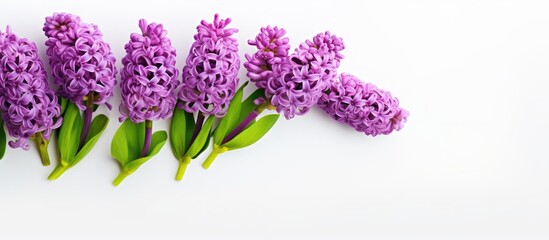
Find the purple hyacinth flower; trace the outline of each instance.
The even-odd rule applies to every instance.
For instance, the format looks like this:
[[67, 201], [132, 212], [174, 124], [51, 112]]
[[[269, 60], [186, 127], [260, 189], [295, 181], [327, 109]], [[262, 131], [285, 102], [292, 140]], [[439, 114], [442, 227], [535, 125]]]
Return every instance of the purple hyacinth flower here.
[[239, 30], [225, 27], [231, 22], [230, 17], [222, 21], [216, 13], [213, 23], [207, 23], [204, 19], [197, 28], [198, 32], [194, 37], [195, 41], [192, 45], [183, 70], [183, 79], [178, 99], [182, 100], [181, 108], [188, 112], [194, 112], [199, 111], [205, 115], [214, 115], [218, 117], [223, 117], [226, 113], [229, 104], [235, 93], [239, 80], [237, 76], [240, 66], [240, 59], [238, 53], [238, 44], [236, 39], [231, 36]]
[[26, 150], [29, 150], [28, 139], [38, 134], [47, 141], [50, 137], [53, 129], [57, 128], [61, 125], [60, 112], [60, 107], [58, 103], [57, 98], [53, 92], [48, 86], [46, 75], [43, 64], [38, 56], [36, 44], [25, 38], [20, 38], [12, 32], [9, 25], [4, 33], [0, 32], [0, 108], [3, 113], [2, 115], [10, 135], [19, 139], [9, 142], [10, 147], [15, 148], [20, 147]]
[[163, 29], [163, 25], [154, 23], [148, 24], [144, 19], [140, 19], [139, 24], [142, 34], [132, 33], [130, 42], [125, 45], [126, 55], [122, 60], [124, 66], [121, 72], [121, 79], [122, 101], [120, 107], [120, 111], [122, 115], [120, 122], [129, 117], [133, 123], [138, 123], [147, 120], [152, 120], [163, 119], [171, 117], [176, 101], [176, 97], [174, 91], [178, 84], [177, 78], [178, 70], [176, 67], [176, 51], [167, 35], [167, 31]]
[[110, 109], [110, 105], [106, 102], [112, 95], [113, 88], [116, 83], [116, 77], [115, 58], [111, 51], [109, 44], [102, 39], [102, 34], [99, 30], [96, 25], [83, 23], [81, 22], [80, 18], [74, 15], [63, 13], [57, 13], [50, 17], [47, 17], [43, 29], [48, 38], [46, 44], [48, 48], [47, 53], [54, 77], [54, 82], [59, 85], [58, 94], [63, 97], [69, 99], [77, 105], [79, 109], [84, 110], [87, 108], [82, 100], [90, 98], [94, 104], [99, 105], [105, 103]]
[[378, 88], [372, 84], [363, 82], [354, 76], [349, 74], [341, 74], [338, 80], [333, 81], [330, 88], [325, 92], [318, 102], [319, 106], [334, 119], [339, 122], [347, 124], [359, 131], [369, 135], [375, 136], [379, 134], [389, 134], [394, 130], [400, 130], [404, 125], [409, 115], [408, 111], [400, 107], [398, 99], [391, 96], [391, 93]]
[[300, 64], [301, 62], [292, 56], [286, 58], [280, 63], [273, 65], [273, 77], [268, 80], [268, 84], [265, 90], [266, 96], [271, 99], [271, 104], [276, 108], [277, 112], [282, 112], [287, 119], [291, 119], [297, 115], [302, 115], [308, 112], [311, 106], [315, 104], [320, 96], [319, 83], [320, 83], [321, 75], [316, 73], [311, 73], [309, 70], [309, 65]]
[[258, 51], [252, 55], [247, 54], [245, 55], [247, 62], [243, 63], [247, 71], [247, 76], [251, 81], [255, 83], [258, 88], [265, 89], [267, 86], [267, 81], [272, 75], [272, 68], [273, 64], [281, 62], [284, 58], [288, 56], [288, 52], [290, 48], [288, 37], [284, 37], [286, 31], [282, 28], [268, 26], [262, 28], [254, 40], [249, 40], [248, 44], [257, 47]]
[[337, 75], [337, 70], [343, 57], [340, 51], [344, 50], [345, 47], [342, 39], [334, 35], [330, 34], [327, 30], [325, 33], [318, 33], [312, 40], [307, 40], [300, 44], [299, 48], [296, 51], [297, 58], [304, 63], [309, 63], [310, 67], [309, 71], [312, 73], [321, 74], [321, 85], [324, 85], [321, 91], [329, 87], [330, 83]]
[[258, 51], [251, 56], [246, 54], [247, 61], [244, 65], [248, 71], [247, 76], [260, 88], [264, 88], [266, 96], [271, 100], [271, 104], [288, 119], [307, 113], [312, 106], [316, 104], [325, 89], [329, 87], [329, 83], [337, 74], [337, 69], [343, 56], [340, 52], [345, 48], [342, 39], [327, 32], [318, 34], [311, 40], [307, 40], [297, 48], [295, 53], [288, 56], [288, 38], [283, 37], [286, 31], [277, 27], [269, 27], [263, 28], [255, 40], [250, 40], [249, 44], [257, 47]]

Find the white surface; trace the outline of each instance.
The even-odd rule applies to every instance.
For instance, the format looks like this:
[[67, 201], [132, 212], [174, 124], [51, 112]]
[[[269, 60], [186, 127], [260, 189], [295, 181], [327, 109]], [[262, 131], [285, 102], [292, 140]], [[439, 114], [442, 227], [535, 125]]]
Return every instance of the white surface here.
[[[345, 39], [347, 49], [339, 72], [349, 72], [391, 91], [412, 114], [403, 131], [373, 139], [336, 123], [318, 110], [289, 121], [280, 121], [266, 137], [252, 147], [222, 155], [207, 172], [201, 169], [202, 156], [190, 165], [183, 183], [174, 181], [177, 164], [168, 146], [115, 189], [110, 183], [119, 171], [117, 163], [110, 156], [110, 141], [118, 126], [117, 111], [110, 112], [111, 124], [89, 156], [54, 183], [45, 180], [54, 167], [42, 167], [36, 152], [9, 149], [4, 159], [0, 161], [0, 239], [98, 239], [121, 239], [128, 236], [134, 239], [368, 239], [488, 239], [549, 239], [548, 99], [549, 61], [549, 4], [545, 1], [476, 1], [317, 1], [307, 3], [298, 1], [255, 2], [219, 1], [183, 1], [178, 5], [145, 1], [128, 4], [124, 1], [38, 1], [34, 2], [12, 1], [1, 4], [0, 25], [10, 24], [16, 33], [37, 42], [43, 55], [45, 49], [42, 29], [43, 19], [54, 12], [65, 11], [80, 15], [84, 21], [96, 23], [120, 60], [130, 33], [138, 31], [137, 23], [140, 18], [163, 23], [178, 51], [178, 66], [182, 68], [197, 25], [202, 18], [211, 21], [215, 12], [234, 19], [230, 26], [240, 28], [238, 36], [242, 54], [254, 51], [245, 41], [254, 37], [262, 25], [275, 24], [286, 28], [293, 48], [318, 32], [329, 30]], [[166, 121], [155, 125], [155, 129], [168, 129]], [[118, 90], [112, 104], [119, 105]]]

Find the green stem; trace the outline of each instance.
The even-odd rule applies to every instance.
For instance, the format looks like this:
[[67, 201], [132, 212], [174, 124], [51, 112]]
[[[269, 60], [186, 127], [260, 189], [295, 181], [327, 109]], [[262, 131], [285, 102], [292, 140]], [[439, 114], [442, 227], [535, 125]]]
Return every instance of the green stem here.
[[177, 181], [181, 181], [186, 171], [187, 167], [190, 163], [192, 159], [188, 156], [185, 156], [180, 162], [178, 170], [176, 175], [176, 179]]
[[48, 152], [48, 147], [49, 141], [45, 140], [43, 137], [42, 132], [37, 132], [34, 137], [35, 141], [38, 146], [39, 152], [43, 166], [49, 166], [50, 164], [50, 160]]
[[70, 168], [69, 166], [63, 166], [62, 164], [58, 164], [60, 165], [57, 165], [53, 172], [49, 175], [48, 179], [50, 180], [54, 180], [59, 178], [64, 172]]
[[215, 144], [214, 144], [212, 152], [211, 152], [203, 163], [202, 166], [204, 169], [208, 169], [214, 161], [218, 155], [227, 151], [228, 149], [227, 147], [219, 146]]
[[129, 173], [122, 171], [118, 174], [118, 176], [113, 180], [113, 184], [114, 186], [118, 186], [126, 177], [130, 175]]

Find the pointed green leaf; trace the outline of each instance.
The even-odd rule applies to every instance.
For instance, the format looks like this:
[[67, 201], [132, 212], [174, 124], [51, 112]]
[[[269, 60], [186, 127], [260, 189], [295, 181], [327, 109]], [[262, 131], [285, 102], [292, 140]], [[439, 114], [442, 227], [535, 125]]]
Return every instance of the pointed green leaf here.
[[188, 113], [182, 109], [176, 107], [173, 114], [171, 123], [170, 128], [170, 144], [172, 151], [174, 155], [177, 159], [182, 159], [187, 151], [190, 139], [194, 130], [194, 119], [193, 114]]
[[130, 119], [126, 119], [116, 132], [111, 143], [111, 153], [112, 157], [119, 161], [123, 166], [128, 162], [134, 159], [139, 158], [143, 146], [145, 135], [145, 124], [144, 122], [137, 124], [133, 123]]
[[202, 128], [189, 148], [189, 149], [186, 154], [188, 156], [192, 156], [190, 157], [194, 158], [198, 155], [199, 151], [203, 148], [206, 141], [210, 136], [210, 134], [213, 123], [215, 117], [213, 116], [209, 116], [203, 125]]
[[200, 154], [206, 150], [210, 143], [212, 137], [210, 136], [213, 134], [209, 134], [211, 135], [207, 137], [206, 140], [206, 141], [202, 149], [197, 153], [195, 157], [199, 156]]
[[185, 138], [185, 152], [187, 152], [191, 144], [192, 135], [193, 135], [196, 123], [194, 118], [194, 114], [192, 113], [185, 112], [186, 123]]
[[238, 122], [242, 122], [257, 106], [254, 102], [257, 98], [261, 97], [265, 98], [264, 91], [263, 89], [257, 89], [242, 102], [241, 107], [240, 113], [239, 117]]
[[108, 124], [109, 123], [109, 119], [106, 115], [102, 114], [99, 114], [93, 119], [84, 145], [88, 144], [89, 142], [93, 140], [93, 138], [102, 133]]
[[255, 123], [245, 130], [239, 134], [234, 138], [222, 146], [229, 148], [230, 150], [246, 147], [254, 143], [264, 136], [272, 127], [276, 122], [280, 116], [277, 114], [270, 114], [272, 115], [267, 115], [260, 119]]
[[63, 116], [66, 109], [67, 103], [69, 102], [66, 98], [60, 97], [58, 97], [58, 101], [60, 105], [60, 107], [61, 113], [60, 111], [60, 116]]
[[80, 139], [80, 135], [82, 131], [83, 121], [79, 110], [74, 103], [68, 101], [65, 112], [63, 116], [63, 122], [60, 128], [58, 138], [58, 146], [61, 160], [61, 164], [66, 165], [73, 159], [77, 152]]
[[185, 151], [185, 131], [186, 121], [183, 110], [176, 107], [174, 110], [172, 117], [169, 132], [170, 130], [170, 145], [174, 156], [178, 159], [182, 158]]
[[138, 169], [139, 167], [158, 153], [164, 145], [167, 140], [167, 135], [166, 131], [157, 131], [152, 135], [151, 142], [151, 149], [149, 155], [133, 160], [131, 160], [128, 162], [123, 166], [123, 170], [128, 172], [131, 173]]
[[240, 113], [243, 91], [244, 87], [249, 83], [247, 82], [240, 87], [231, 101], [226, 114], [220, 121], [213, 135], [214, 139], [214, 143], [220, 145], [224, 137], [237, 126]]
[[84, 144], [80, 150], [73, 159], [69, 162], [70, 166], [74, 166], [85, 157], [97, 142], [100, 137], [108, 124], [109, 120], [107, 116], [100, 114], [94, 118], [91, 124], [89, 132]]
[[6, 135], [4, 127], [4, 123], [3, 119], [0, 114], [0, 160], [2, 159], [5, 154], [6, 148]]
[[143, 122], [136, 124], [130, 121], [128, 122], [130, 122], [129, 126], [132, 126], [127, 128], [126, 129], [126, 133], [127, 141], [129, 152], [129, 159], [136, 159], [140, 157], [143, 147], [145, 139], [146, 126], [145, 122]]
[[129, 155], [129, 151], [127, 143], [127, 138], [125, 132], [125, 128], [128, 123], [128, 118], [127, 120], [123, 122], [121, 126], [119, 127], [115, 133], [111, 142], [111, 156], [122, 164], [128, 161]]

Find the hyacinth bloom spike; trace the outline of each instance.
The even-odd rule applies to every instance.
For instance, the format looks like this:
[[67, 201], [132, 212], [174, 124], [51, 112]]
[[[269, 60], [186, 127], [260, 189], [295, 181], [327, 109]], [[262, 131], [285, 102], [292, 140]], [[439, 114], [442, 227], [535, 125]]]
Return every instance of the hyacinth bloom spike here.
[[399, 101], [388, 92], [378, 88], [372, 84], [363, 82], [354, 76], [349, 74], [341, 74], [337, 80], [333, 81], [329, 89], [324, 92], [317, 105], [334, 119], [339, 122], [346, 124], [367, 135], [376, 136], [380, 134], [386, 135], [399, 130], [403, 127], [407, 119], [409, 112], [399, 106]]
[[47, 149], [52, 131], [61, 125], [60, 108], [56, 97], [53, 92], [48, 86], [44, 65], [38, 56], [36, 44], [24, 38], [21, 38], [14, 34], [8, 25], [4, 33], [0, 31], [0, 108], [3, 113], [2, 115], [10, 136], [17, 138], [17, 140], [9, 142], [9, 146], [13, 148], [21, 148], [25, 150], [29, 149], [28, 139], [36, 140], [43, 165], [46, 166], [50, 164], [49, 155]]
[[90, 102], [95, 105], [108, 104], [107, 101], [112, 95], [113, 88], [116, 83], [115, 76], [117, 72], [115, 66], [115, 58], [111, 51], [109, 44], [102, 39], [102, 34], [96, 25], [81, 22], [79, 17], [71, 14], [61, 13], [57, 13], [50, 17], [47, 17], [43, 29], [47, 38], [46, 44], [47, 48], [47, 54], [51, 65], [55, 83], [60, 87], [58, 91], [59, 95], [70, 100], [77, 105], [80, 110], [84, 110], [88, 108], [85, 102]]
[[258, 51], [252, 55], [246, 55], [247, 62], [243, 63], [248, 71], [247, 75], [258, 87], [265, 90], [266, 98], [277, 111], [284, 114], [285, 118], [290, 119], [297, 115], [302, 115], [308, 112], [311, 107], [315, 105], [324, 90], [329, 86], [329, 82], [337, 75], [337, 69], [343, 56], [340, 52], [345, 48], [342, 39], [327, 32], [317, 34], [312, 40], [306, 40], [295, 49], [295, 53], [288, 54], [288, 39], [283, 37], [286, 32], [281, 28], [269, 26], [261, 29], [260, 33], [255, 40], [249, 40], [249, 44], [257, 47]]
[[122, 116], [119, 120], [124, 122], [113, 138], [111, 146], [111, 154], [122, 166], [121, 172], [113, 182], [115, 186], [119, 185], [124, 179], [157, 153], [167, 140], [167, 133], [163, 131], [152, 132], [153, 121], [171, 117], [176, 103], [175, 90], [179, 84], [177, 80], [178, 72], [176, 65], [176, 50], [172, 45], [162, 24], [148, 23], [143, 18], [138, 23], [142, 34], [132, 33], [129, 42], [125, 45], [126, 55], [122, 60], [121, 80], [122, 100], [119, 109]]
[[273, 76], [267, 81], [267, 85], [265, 89], [267, 98], [271, 100], [271, 104], [276, 108], [277, 112], [283, 113], [286, 119], [290, 119], [297, 115], [302, 115], [308, 112], [316, 103], [321, 96], [323, 91], [329, 87], [329, 83], [337, 74], [337, 69], [343, 56], [340, 52], [344, 49], [343, 40], [327, 32], [317, 34], [312, 40], [308, 40], [303, 43], [291, 54], [272, 66], [273, 70]]
[[[252, 101], [257, 103], [249, 113], [230, 131], [219, 142], [215, 143], [212, 151], [202, 165], [206, 169], [210, 167], [217, 155], [231, 149], [226, 147], [241, 135], [245, 133], [256, 118], [266, 109], [273, 109], [284, 115], [287, 120], [296, 116], [305, 114], [315, 105], [337, 73], [337, 69], [343, 56], [340, 52], [345, 48], [342, 39], [328, 32], [320, 33], [299, 45], [291, 55], [288, 51], [290, 47], [288, 38], [284, 36], [286, 31], [282, 28], [268, 26], [262, 28], [254, 40], [248, 40], [249, 44], [256, 47], [257, 51], [252, 55], [246, 55], [245, 67], [248, 71], [247, 75], [256, 86], [264, 91], [262, 95]], [[266, 132], [262, 132], [261, 136]]]
[[127, 55], [122, 60], [123, 68], [121, 71], [121, 81], [122, 101], [119, 109], [122, 115], [120, 120], [122, 121], [129, 117], [133, 123], [139, 123], [148, 120], [152, 121], [171, 117], [176, 101], [176, 97], [173, 92], [178, 85], [177, 77], [179, 72], [176, 66], [176, 53], [175, 49], [171, 44], [170, 39], [166, 37], [167, 32], [161, 24], [152, 23], [147, 25], [146, 21], [142, 19], [138, 22], [143, 34], [132, 33], [130, 42], [125, 47]]
[[290, 48], [288, 37], [284, 37], [286, 31], [282, 28], [268, 26], [262, 28], [256, 38], [248, 41], [248, 44], [257, 47], [258, 51], [252, 55], [246, 54], [245, 56], [247, 61], [243, 64], [247, 70], [246, 76], [255, 83], [258, 88], [263, 89], [267, 88], [267, 80], [273, 75], [273, 71], [272, 67], [275, 63], [279, 63], [283, 59], [288, 56], [288, 52]]
[[[176, 180], [181, 180], [190, 161], [198, 155], [208, 143], [214, 117], [222, 118], [227, 114], [230, 101], [234, 97], [239, 80], [237, 75], [240, 68], [240, 58], [238, 54], [238, 41], [232, 36], [239, 31], [234, 28], [227, 28], [231, 22], [231, 18], [221, 19], [217, 13], [212, 23], [203, 20], [197, 27], [197, 31], [182, 73], [183, 79], [178, 95], [179, 101], [172, 120], [170, 142], [175, 156], [181, 163], [176, 175]], [[188, 125], [188, 127], [179, 127]]]
[[56, 13], [52, 16], [47, 17], [43, 27], [44, 32], [47, 38], [46, 43], [49, 62], [51, 66], [55, 84], [59, 86], [57, 93], [62, 98], [70, 101], [63, 112], [64, 120], [59, 132], [58, 144], [60, 155], [59, 164], [49, 177], [50, 180], [56, 179], [62, 174], [81, 160], [91, 149], [95, 144], [108, 123], [108, 118], [101, 114], [93, 118], [93, 112], [98, 106], [104, 104], [110, 109], [111, 105], [106, 102], [113, 94], [113, 88], [116, 83], [116, 77], [115, 58], [111, 51], [109, 44], [104, 41], [101, 32], [96, 25], [82, 22], [78, 16], [65, 13]]
[[240, 59], [238, 53], [238, 44], [236, 39], [231, 36], [239, 30], [232, 28], [226, 28], [232, 19], [220, 19], [216, 13], [213, 23], [209, 23], [203, 20], [197, 28], [198, 33], [194, 37], [195, 41], [192, 45], [183, 70], [183, 79], [179, 95], [182, 104], [178, 106], [188, 112], [194, 113], [199, 112], [206, 116], [213, 115], [217, 117], [224, 117], [230, 101], [234, 95], [239, 80], [237, 76], [240, 66]]

